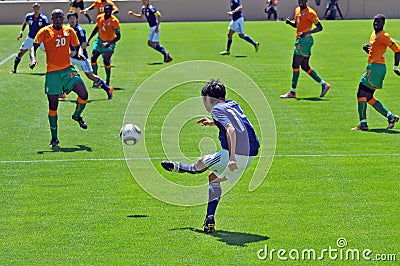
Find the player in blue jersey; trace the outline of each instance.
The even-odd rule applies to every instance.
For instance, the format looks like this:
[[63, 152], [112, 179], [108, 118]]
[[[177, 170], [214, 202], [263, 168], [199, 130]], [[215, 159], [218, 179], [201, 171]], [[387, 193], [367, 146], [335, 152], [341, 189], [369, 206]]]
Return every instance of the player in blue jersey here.
[[[16, 73], [17, 69], [22, 57], [33, 45], [34, 39], [38, 31], [42, 28], [50, 24], [47, 16], [40, 12], [40, 3], [34, 3], [32, 7], [33, 12], [26, 14], [24, 22], [22, 24], [22, 28], [18, 36], [17, 35], [17, 40], [20, 40], [22, 38], [23, 32], [29, 23], [29, 31], [27, 36], [25, 40], [22, 44], [19, 52], [16, 57], [14, 61], [14, 66], [10, 73]], [[44, 50], [43, 44], [39, 47]]]
[[215, 223], [214, 216], [222, 192], [220, 183], [227, 180], [233, 182], [242, 175], [257, 154], [260, 146], [259, 142], [253, 127], [242, 110], [237, 102], [225, 99], [226, 92], [224, 84], [217, 80], [212, 80], [202, 87], [201, 93], [203, 98], [203, 103], [207, 111], [211, 113], [213, 120], [206, 117], [198, 120], [197, 123], [203, 126], [217, 126], [219, 130], [219, 138], [222, 148], [218, 153], [203, 156], [195, 163], [189, 165], [184, 163], [165, 161], [161, 163], [162, 167], [168, 171], [174, 172], [196, 174], [202, 173], [208, 169], [212, 171], [209, 174], [209, 198], [206, 217], [204, 224], [204, 232], [209, 233], [214, 232], [214, 227]]
[[254, 41], [250, 36], [244, 34], [244, 18], [242, 13], [242, 9], [243, 7], [239, 0], [230, 0], [230, 7], [231, 11], [228, 11], [227, 14], [232, 17], [232, 19], [228, 27], [229, 32], [228, 33], [228, 37], [227, 46], [226, 50], [225, 50], [219, 53], [222, 55], [230, 55], [230, 50], [232, 42], [232, 37], [235, 32], [237, 32], [240, 38], [241, 38], [252, 44], [255, 48], [255, 51], [258, 52], [259, 48], [259, 43]]
[[[98, 86], [99, 86], [106, 91], [109, 100], [113, 99], [112, 98], [114, 89], [106, 84], [100, 77], [94, 74], [91, 64], [88, 58], [88, 54], [86, 50], [87, 44], [86, 36], [86, 32], [83, 27], [80, 26], [78, 22], [78, 14], [75, 12], [71, 12], [67, 14], [67, 19], [70, 25], [75, 31], [79, 40], [81, 48], [83, 49], [83, 53], [87, 60], [82, 60], [78, 58], [78, 54], [76, 54], [70, 58], [72, 64], [76, 66], [79, 70], [84, 72], [87, 77], [91, 80]], [[70, 48], [73, 49], [73, 47]]]
[[170, 62], [173, 60], [169, 53], [165, 49], [164, 47], [160, 45], [160, 33], [161, 13], [154, 6], [149, 3], [149, 0], [142, 0], [143, 5], [141, 9], [141, 13], [138, 14], [130, 10], [127, 14], [138, 18], [143, 18], [144, 15], [149, 23], [150, 29], [150, 34], [148, 40], [148, 44], [150, 47], [163, 54], [164, 58], [164, 62]]

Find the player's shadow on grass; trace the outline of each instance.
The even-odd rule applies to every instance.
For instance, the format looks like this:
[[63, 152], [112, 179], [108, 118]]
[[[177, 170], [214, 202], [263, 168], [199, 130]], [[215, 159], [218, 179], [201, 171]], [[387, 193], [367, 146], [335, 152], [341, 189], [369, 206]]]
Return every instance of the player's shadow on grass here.
[[328, 99], [323, 99], [319, 97], [306, 97], [302, 98], [297, 98], [296, 97], [297, 101], [303, 101], [301, 100], [310, 101], [321, 101], [326, 100]]
[[165, 63], [162, 62], [155, 62], [151, 63], [148, 63], [148, 65], [161, 65]]
[[[87, 103], [89, 103], [101, 101], [108, 101], [108, 99], [104, 98], [104, 99], [88, 100]], [[76, 101], [77, 100], [66, 100], [60, 99], [60, 102], [67, 102], [74, 103], [75, 105]]]
[[150, 216], [141, 214], [136, 214], [134, 215], [128, 215], [127, 218], [146, 218]]
[[38, 76], [44, 76], [47, 74], [45, 73], [37, 73], [33, 72], [35, 73], [21, 73], [19, 74], [24, 74]]
[[237, 55], [233, 57], [237, 58], [247, 58], [247, 56], [245, 55]]
[[[247, 246], [247, 244], [252, 243], [268, 240], [269, 238], [270, 237], [253, 234], [237, 232], [233, 232], [221, 230], [216, 230], [215, 233], [209, 234], [208, 235], [212, 237], [218, 238], [218, 241], [226, 243], [228, 245], [243, 247]], [[187, 228], [183, 228], [171, 229], [172, 230], [186, 230], [201, 234], [206, 234], [201, 230], [190, 227], [185, 227]]]
[[88, 147], [84, 145], [77, 145], [77, 147], [66, 148], [60, 147], [53, 148], [52, 150], [40, 151], [36, 152], [39, 154], [49, 153], [58, 152], [72, 152], [83, 151], [92, 152], [92, 148]]
[[387, 129], [378, 128], [376, 129], [369, 129], [369, 132], [378, 133], [394, 134], [400, 134], [400, 131], [398, 131]]

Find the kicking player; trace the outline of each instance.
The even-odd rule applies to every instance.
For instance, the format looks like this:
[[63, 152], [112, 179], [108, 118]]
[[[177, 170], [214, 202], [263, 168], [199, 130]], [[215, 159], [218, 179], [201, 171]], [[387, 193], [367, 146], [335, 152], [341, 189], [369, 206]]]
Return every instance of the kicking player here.
[[398, 68], [400, 60], [400, 47], [383, 29], [385, 22], [385, 15], [379, 14], [374, 17], [373, 26], [374, 30], [370, 37], [369, 43], [363, 46], [364, 51], [368, 54], [368, 64], [360, 81], [357, 94], [358, 102], [358, 111], [360, 122], [360, 124], [351, 130], [358, 130], [367, 131], [368, 129], [366, 115], [367, 103], [371, 105], [378, 112], [388, 119], [388, 124], [387, 129], [391, 129], [394, 127], [395, 123], [399, 121], [399, 116], [392, 113], [378, 100], [374, 96], [375, 91], [382, 88], [384, 78], [386, 74], [386, 68], [384, 56], [388, 47], [395, 53], [394, 58], [394, 73], [400, 76], [400, 72]]
[[[312, 77], [316, 81], [322, 86], [320, 97], [324, 97], [331, 87], [330, 83], [327, 83], [319, 76], [315, 70], [310, 67], [309, 62], [311, 54], [311, 48], [314, 42], [312, 34], [322, 31], [323, 28], [315, 11], [311, 8], [307, 6], [307, 0], [298, 0], [298, 6], [295, 10], [294, 21], [293, 23], [288, 17], [285, 22], [296, 29], [296, 39], [294, 47], [294, 53], [292, 63], [293, 74], [292, 77], [292, 89], [287, 93], [279, 97], [284, 98], [296, 98], [296, 90], [300, 72], [300, 67]], [[312, 29], [313, 23], [316, 27]]]
[[228, 37], [227, 46], [226, 50], [225, 50], [219, 53], [222, 55], [230, 55], [230, 50], [232, 42], [232, 37], [235, 32], [237, 32], [240, 38], [244, 39], [245, 40], [254, 46], [256, 52], [258, 52], [259, 48], [259, 43], [254, 41], [250, 36], [244, 34], [244, 18], [242, 13], [242, 9], [243, 7], [239, 0], [230, 0], [230, 8], [231, 10], [227, 12], [228, 15], [232, 17], [231, 21], [228, 27]]
[[217, 126], [219, 130], [219, 138], [222, 148], [219, 152], [201, 157], [197, 162], [189, 165], [184, 163], [165, 161], [161, 163], [162, 167], [168, 171], [174, 172], [196, 174], [202, 173], [208, 169], [212, 171], [209, 174], [209, 198], [206, 217], [204, 224], [204, 232], [209, 233], [213, 233], [215, 224], [214, 215], [222, 193], [220, 182], [228, 180], [233, 183], [248, 167], [252, 161], [253, 157], [257, 155], [260, 144], [256, 135], [253, 127], [236, 101], [225, 99], [226, 92], [224, 84], [217, 80], [211, 80], [202, 88], [201, 93], [206, 110], [212, 114], [213, 121], [206, 117], [198, 120], [197, 123], [203, 126]]
[[111, 4], [106, 4], [104, 8], [104, 14], [100, 14], [97, 18], [97, 22], [95, 27], [92, 32], [88, 40], [88, 44], [90, 41], [97, 33], [99, 33], [94, 43], [92, 52], [91, 61], [93, 72], [96, 76], [98, 68], [97, 60], [100, 55], [104, 56], [103, 57], [103, 62], [105, 67], [106, 77], [106, 84], [109, 85], [111, 77], [111, 58], [115, 50], [116, 44], [120, 39], [121, 36], [120, 31], [120, 23], [118, 19], [112, 14], [113, 8]]
[[[82, 0], [70, 0], [70, 4], [69, 13], [76, 12], [77, 14], [80, 10], [84, 10], [84, 1]], [[84, 13], [85, 17], [88, 19], [88, 23], [90, 24], [94, 23], [93, 22], [90, 17], [87, 13]]]
[[106, 3], [107, 4], [110, 4], [112, 7], [112, 14], [114, 15], [118, 13], [119, 13], [118, 7], [115, 4], [112, 0], [95, 0], [93, 4], [83, 10], [80, 11], [81, 14], [87, 14], [88, 11], [93, 9], [96, 8], [97, 8], [97, 16], [101, 14], [104, 14], [105, 10], [104, 11]]
[[128, 11], [128, 15], [133, 16], [137, 18], [143, 18], [145, 15], [150, 27], [150, 34], [148, 40], [148, 46], [163, 54], [164, 58], [164, 62], [170, 62], [173, 60], [169, 53], [165, 50], [163, 46], [160, 45], [160, 25], [162, 16], [160, 12], [153, 6], [149, 2], [149, 0], [142, 0], [143, 5], [141, 9], [141, 14], [134, 13], [133, 11]]
[[62, 9], [54, 9], [51, 14], [53, 24], [41, 29], [37, 34], [30, 52], [31, 58], [30, 68], [33, 69], [37, 65], [36, 56], [36, 51], [41, 43], [44, 43], [46, 56], [46, 61], [47, 65], [45, 81], [45, 92], [47, 95], [49, 106], [48, 116], [52, 138], [49, 147], [56, 148], [59, 143], [57, 132], [57, 124], [58, 117], [57, 112], [59, 100], [59, 95], [73, 91], [78, 95], [75, 111], [72, 116], [72, 119], [78, 122], [81, 128], [87, 129], [87, 125], [82, 118], [81, 114], [86, 105], [88, 97], [88, 93], [84, 84], [81, 78], [70, 62], [70, 46], [73, 47], [72, 54], [78, 51], [79, 59], [85, 60], [82, 49], [79, 46], [79, 40], [73, 28], [63, 25], [64, 15]]
[[78, 58], [78, 54], [75, 54], [75, 56], [70, 58], [72, 64], [76, 66], [79, 70], [84, 72], [87, 77], [91, 80], [98, 86], [99, 86], [106, 91], [109, 100], [111, 100], [113, 95], [113, 88], [108, 86], [101, 78], [93, 73], [92, 67], [88, 58], [88, 54], [86, 50], [87, 45], [86, 38], [86, 31], [79, 25], [78, 20], [78, 16], [77, 12], [67, 13], [67, 19], [70, 25], [75, 31], [77, 35], [86, 60], [82, 60]]
[[[24, 22], [22, 24], [22, 28], [18, 36], [17, 35], [17, 40], [21, 40], [23, 32], [29, 23], [29, 31], [27, 36], [25, 40], [22, 44], [19, 52], [16, 57], [14, 61], [14, 66], [10, 73], [12, 74], [17, 72], [17, 68], [20, 62], [23, 55], [33, 46], [33, 42], [37, 32], [42, 28], [50, 24], [47, 16], [40, 12], [40, 3], [34, 3], [32, 7], [33, 12], [26, 14]], [[41, 49], [44, 50], [44, 46], [42, 44]]]

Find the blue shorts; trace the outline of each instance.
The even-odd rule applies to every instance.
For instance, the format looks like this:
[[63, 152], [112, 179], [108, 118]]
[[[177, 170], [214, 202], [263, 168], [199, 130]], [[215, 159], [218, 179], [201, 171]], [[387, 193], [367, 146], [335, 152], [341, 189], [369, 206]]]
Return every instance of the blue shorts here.
[[244, 18], [242, 17], [235, 21], [231, 20], [231, 21], [228, 27], [228, 30], [232, 30], [239, 34], [244, 34]]

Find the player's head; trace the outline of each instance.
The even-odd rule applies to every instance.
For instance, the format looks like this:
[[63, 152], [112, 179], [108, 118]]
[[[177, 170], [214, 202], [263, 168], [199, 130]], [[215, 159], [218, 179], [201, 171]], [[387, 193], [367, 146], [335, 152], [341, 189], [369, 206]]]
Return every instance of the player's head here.
[[60, 9], [54, 9], [51, 14], [52, 19], [53, 23], [54, 26], [59, 27], [62, 25], [64, 18], [64, 12]]
[[68, 13], [67, 14], [67, 19], [70, 25], [73, 27], [77, 24], [78, 18], [78, 14], [75, 12], [70, 12]]
[[110, 4], [106, 4], [104, 7], [104, 13], [108, 16], [110, 16], [111, 15], [113, 10], [113, 6]]
[[305, 8], [307, 5], [307, 0], [298, 0], [298, 4], [300, 8]]
[[378, 32], [382, 30], [383, 30], [383, 29], [385, 22], [386, 17], [382, 14], [377, 14], [374, 18], [373, 26], [375, 31]]
[[216, 104], [221, 100], [224, 100], [225, 98], [226, 93], [225, 86], [221, 81], [212, 79], [206, 84], [202, 87], [201, 94], [203, 98], [203, 102], [205, 106], [207, 111], [210, 111], [212, 107]]
[[142, 0], [142, 4], [146, 6], [149, 4], [149, 0]]
[[40, 4], [38, 3], [34, 3], [32, 6], [32, 8], [35, 13], [39, 13], [40, 9]]

